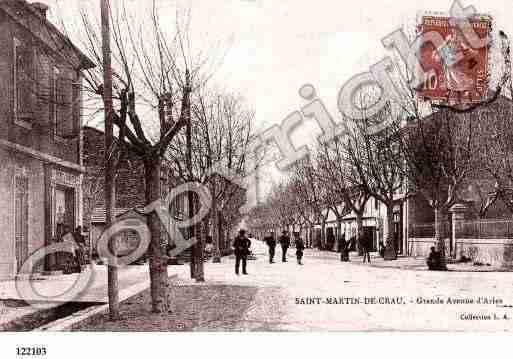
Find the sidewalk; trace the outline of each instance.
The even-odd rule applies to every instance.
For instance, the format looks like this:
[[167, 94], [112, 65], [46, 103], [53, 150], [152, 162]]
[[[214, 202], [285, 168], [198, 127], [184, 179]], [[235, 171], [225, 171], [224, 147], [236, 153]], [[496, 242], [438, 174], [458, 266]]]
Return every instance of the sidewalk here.
[[[16, 283], [14, 280], [0, 282], [0, 330], [7, 328], [16, 322], [27, 321], [31, 317], [44, 316], [47, 311], [35, 308], [27, 304], [25, 300], [29, 301], [34, 298], [22, 298], [19, 294], [16, 288]], [[93, 270], [88, 288], [86, 289], [77, 297], [72, 301], [79, 307], [94, 304], [101, 304], [108, 303], [107, 284], [107, 270], [106, 266], [94, 265]], [[51, 297], [56, 297], [64, 292], [73, 285], [79, 274], [68, 274], [70, 275], [44, 276], [38, 277], [32, 281], [33, 288], [36, 292], [49, 298], [48, 302], [54, 302]], [[120, 292], [126, 291], [134, 287], [138, 287], [142, 290], [149, 286], [148, 265], [142, 265], [140, 266], [130, 266], [125, 268], [121, 268], [118, 273], [119, 279], [119, 288]], [[89, 267], [85, 270], [92, 271]]]
[[[371, 263], [363, 263], [363, 256], [359, 256], [354, 252], [350, 252], [350, 262], [347, 263], [358, 265], [362, 265], [376, 268], [395, 269], [419, 271], [428, 271], [426, 260], [424, 257], [414, 257], [400, 256], [395, 260], [385, 260], [376, 253], [371, 253]], [[473, 263], [448, 263], [447, 266], [449, 271], [462, 272], [509, 272], [512, 270], [497, 266], [488, 266], [484, 265], [480, 266], [473, 265]], [[321, 251], [314, 249], [309, 249], [305, 251], [305, 256], [308, 257], [334, 259], [340, 260], [340, 253], [327, 251]]]

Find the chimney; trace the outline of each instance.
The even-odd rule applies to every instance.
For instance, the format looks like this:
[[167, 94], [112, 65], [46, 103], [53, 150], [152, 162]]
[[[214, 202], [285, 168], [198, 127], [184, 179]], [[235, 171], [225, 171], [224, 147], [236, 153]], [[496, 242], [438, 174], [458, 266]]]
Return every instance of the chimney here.
[[49, 9], [49, 6], [43, 3], [39, 2], [35, 2], [30, 5], [43, 17], [46, 18], [46, 14], [48, 9]]

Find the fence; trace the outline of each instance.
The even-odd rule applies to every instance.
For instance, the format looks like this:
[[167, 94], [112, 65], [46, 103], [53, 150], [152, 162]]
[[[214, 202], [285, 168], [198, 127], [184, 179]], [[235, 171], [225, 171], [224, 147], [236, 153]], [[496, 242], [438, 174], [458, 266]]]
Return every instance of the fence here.
[[508, 239], [513, 238], [513, 220], [479, 220], [473, 221], [463, 222], [458, 232], [458, 237], [463, 238], [475, 238], [479, 239], [484, 238], [501, 238]]
[[[409, 236], [413, 238], [435, 238], [435, 223], [419, 223], [421, 224], [416, 224], [411, 227], [411, 232]], [[442, 238], [451, 237], [451, 223], [448, 221], [442, 221], [441, 226], [441, 234]]]

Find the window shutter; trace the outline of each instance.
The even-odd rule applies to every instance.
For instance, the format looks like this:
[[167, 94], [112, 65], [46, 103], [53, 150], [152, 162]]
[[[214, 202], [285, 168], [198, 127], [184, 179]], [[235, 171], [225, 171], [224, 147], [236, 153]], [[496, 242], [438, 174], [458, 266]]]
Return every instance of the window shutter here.
[[57, 134], [61, 137], [67, 138], [73, 136], [73, 129], [72, 106], [72, 92], [71, 83], [70, 79], [66, 77], [66, 74], [61, 74], [57, 80], [57, 109], [58, 107], [57, 116]]
[[81, 86], [80, 82], [74, 82], [72, 85], [72, 130], [75, 134], [79, 131], [81, 124]]
[[21, 44], [16, 45], [16, 90], [17, 118], [24, 120], [29, 120], [33, 118], [33, 108], [32, 104], [34, 97], [34, 85], [33, 50], [29, 49], [28, 47]]
[[56, 113], [56, 134], [61, 137], [65, 136], [64, 135], [64, 127], [65, 123], [64, 108], [65, 108], [64, 103], [65, 98], [64, 97], [64, 88], [65, 88], [62, 75], [58, 74], [56, 78], [55, 88], [56, 94], [55, 99], [56, 103], [55, 105], [57, 110]]
[[44, 105], [50, 102], [51, 98], [50, 93], [51, 95], [50, 66], [49, 59], [44, 55], [40, 54], [37, 58], [39, 72], [38, 77], [37, 101], [37, 105], [39, 109], [43, 109]]

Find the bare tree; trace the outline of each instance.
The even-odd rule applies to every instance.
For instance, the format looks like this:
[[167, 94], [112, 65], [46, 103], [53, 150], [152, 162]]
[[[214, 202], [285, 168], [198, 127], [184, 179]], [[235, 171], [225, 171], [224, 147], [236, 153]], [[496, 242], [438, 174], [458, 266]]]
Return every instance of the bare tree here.
[[481, 197], [481, 207], [479, 212], [481, 217], [485, 215], [488, 208], [498, 199], [502, 201], [513, 215], [513, 127], [511, 124], [511, 119], [513, 115], [513, 100], [503, 97], [487, 108], [479, 111], [477, 123], [478, 143], [478, 147], [475, 153], [477, 158], [476, 171], [476, 176], [493, 179], [494, 185], [486, 189], [477, 188]]
[[445, 245], [441, 226], [444, 214], [458, 199], [457, 194], [465, 180], [472, 171], [476, 163], [474, 153], [476, 147], [476, 118], [471, 113], [457, 114], [444, 110], [423, 119], [418, 119], [404, 130], [400, 146], [405, 158], [405, 167], [409, 185], [412, 190], [421, 192], [435, 212], [435, 237], [437, 245], [441, 253], [445, 253]]
[[[350, 131], [349, 140], [346, 145], [346, 160], [350, 167], [349, 171], [368, 195], [375, 198], [385, 205], [387, 222], [387, 237], [385, 241], [385, 259], [396, 259], [397, 252], [393, 229], [394, 225], [394, 205], [407, 199], [406, 186], [407, 177], [403, 168], [405, 159], [398, 143], [401, 135], [400, 120], [396, 119], [390, 104], [375, 116], [358, 121], [354, 121]], [[369, 130], [375, 121], [390, 123], [387, 127], [375, 134], [371, 134]]]
[[311, 157], [306, 157], [295, 164], [292, 170], [291, 177], [295, 184], [295, 188], [297, 195], [301, 197], [301, 202], [306, 206], [316, 222], [321, 224], [321, 233], [320, 242], [316, 245], [321, 249], [326, 249], [326, 223], [329, 213], [327, 207], [328, 202], [327, 197], [331, 195], [320, 179], [319, 173], [317, 165]]
[[[188, 25], [182, 26], [177, 16], [176, 26], [174, 35], [167, 34], [161, 24], [154, 1], [148, 21], [142, 22], [124, 6], [118, 12], [111, 9], [110, 16], [112, 25], [113, 89], [114, 114], [112, 114], [113, 122], [117, 129], [118, 142], [140, 158], [144, 164], [146, 193], [145, 194], [147, 205], [159, 200], [163, 193], [161, 182], [162, 161], [170, 144], [183, 127], [190, 121], [190, 94], [203, 83], [201, 69], [205, 60], [192, 56], [188, 47]], [[151, 234], [150, 253], [150, 271], [152, 306], [153, 312], [164, 312], [170, 309], [168, 288], [167, 259], [165, 255], [162, 228], [156, 213], [152, 211], [147, 218]], [[96, 65], [86, 73], [84, 80], [87, 93], [92, 96], [91, 101], [105, 101], [101, 74], [103, 70], [101, 58], [99, 29], [96, 22], [84, 10], [81, 15], [82, 29], [85, 36], [83, 43], [87, 53]], [[177, 103], [181, 102], [180, 110], [176, 111]]]
[[358, 171], [353, 166], [348, 155], [348, 143], [337, 137], [332, 141], [328, 143], [322, 143], [317, 156], [320, 170], [320, 179], [325, 187], [325, 191], [329, 193], [330, 200], [333, 204], [342, 206], [337, 218], [338, 224], [341, 232], [341, 218], [338, 216], [345, 216], [351, 211], [355, 214], [357, 227], [357, 241], [360, 242], [360, 236], [363, 231], [363, 217], [366, 205], [370, 197], [370, 195], [366, 189]]
[[[194, 180], [208, 187], [212, 197], [212, 206], [208, 215], [204, 220], [204, 232], [200, 239], [200, 247], [209, 230], [212, 221], [214, 245], [214, 262], [221, 262], [220, 247], [223, 232], [221, 226], [222, 219], [226, 216], [226, 212], [235, 199], [240, 195], [241, 188], [237, 185], [213, 170], [221, 165], [222, 170], [236, 176], [244, 176], [248, 147], [252, 138], [254, 112], [246, 107], [245, 101], [239, 96], [209, 91], [203, 89], [193, 98], [192, 111], [192, 173], [188, 174], [186, 170], [186, 154], [184, 148], [185, 136], [179, 135], [174, 143], [170, 147], [167, 155], [172, 165], [176, 177], [183, 181]], [[198, 258], [193, 258], [197, 266], [196, 280], [202, 280], [202, 261]]]

